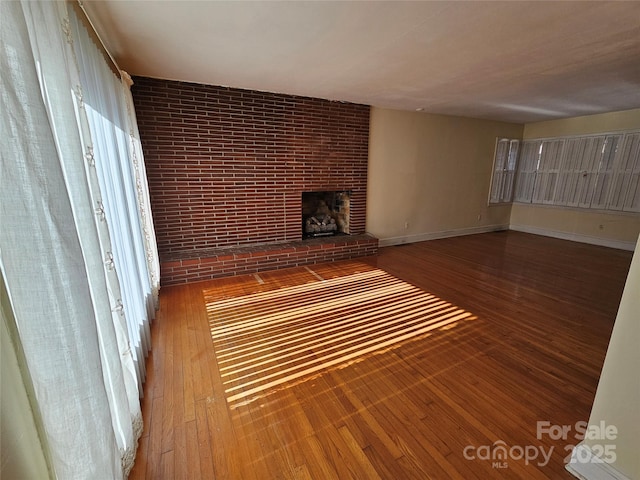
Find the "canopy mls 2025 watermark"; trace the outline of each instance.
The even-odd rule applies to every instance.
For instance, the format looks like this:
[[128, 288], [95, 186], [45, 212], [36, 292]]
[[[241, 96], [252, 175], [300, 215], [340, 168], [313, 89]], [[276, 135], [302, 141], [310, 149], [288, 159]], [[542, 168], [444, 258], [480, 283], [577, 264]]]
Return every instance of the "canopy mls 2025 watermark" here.
[[[562, 440], [567, 442], [563, 449], [566, 453], [564, 460], [566, 464], [572, 457], [572, 454], [577, 443], [586, 440], [590, 441], [589, 447], [594, 456], [577, 455], [572, 461], [585, 462], [596, 462], [613, 463], [616, 459], [616, 446], [612, 441], [616, 439], [618, 434], [618, 428], [614, 425], [608, 425], [603, 420], [597, 424], [590, 425], [585, 421], [579, 421], [572, 425], [553, 424], [549, 421], [538, 421], [536, 425], [536, 440], [542, 440], [546, 438], [556, 441]], [[466, 460], [475, 461], [490, 461], [492, 468], [500, 469], [509, 468], [509, 461], [524, 461], [525, 465], [533, 464], [539, 467], [547, 466], [557, 446], [532, 445], [509, 445], [504, 441], [499, 439], [491, 444], [478, 446], [472, 445], [464, 446], [463, 455]]]

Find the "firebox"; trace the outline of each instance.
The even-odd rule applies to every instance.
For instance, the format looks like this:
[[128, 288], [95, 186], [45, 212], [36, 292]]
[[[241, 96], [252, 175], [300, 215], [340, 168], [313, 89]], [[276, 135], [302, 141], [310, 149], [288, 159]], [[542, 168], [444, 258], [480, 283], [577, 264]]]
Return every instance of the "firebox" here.
[[303, 238], [308, 238], [341, 234], [349, 234], [350, 195], [351, 191], [319, 191], [315, 192], [302, 192], [302, 230]]

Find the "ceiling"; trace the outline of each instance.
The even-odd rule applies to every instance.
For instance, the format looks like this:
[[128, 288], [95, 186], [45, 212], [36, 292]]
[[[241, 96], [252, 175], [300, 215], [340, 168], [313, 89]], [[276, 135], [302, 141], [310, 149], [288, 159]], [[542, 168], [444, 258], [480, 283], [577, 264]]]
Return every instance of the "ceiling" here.
[[397, 109], [473, 117], [521, 123], [629, 109], [640, 107], [640, 2], [598, 2], [396, 1], [285, 2], [201, 1], [106, 1], [84, 1], [84, 7], [107, 47], [122, 69], [136, 75], [323, 98]]

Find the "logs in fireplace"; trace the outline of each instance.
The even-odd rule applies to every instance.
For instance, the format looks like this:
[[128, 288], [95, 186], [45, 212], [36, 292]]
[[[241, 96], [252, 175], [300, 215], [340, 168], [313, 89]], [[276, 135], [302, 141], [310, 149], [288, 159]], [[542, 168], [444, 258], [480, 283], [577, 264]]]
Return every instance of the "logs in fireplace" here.
[[302, 197], [302, 221], [303, 238], [333, 235], [338, 234], [349, 234], [350, 191], [322, 191], [320, 192], [303, 192]]

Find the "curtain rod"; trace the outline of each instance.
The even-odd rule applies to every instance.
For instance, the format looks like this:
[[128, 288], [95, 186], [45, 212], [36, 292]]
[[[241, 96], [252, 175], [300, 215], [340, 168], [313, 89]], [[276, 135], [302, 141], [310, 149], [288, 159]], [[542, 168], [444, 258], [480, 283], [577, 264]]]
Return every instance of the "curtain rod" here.
[[106, 47], [85, 9], [82, 0], [67, 0], [67, 4], [71, 4], [79, 18], [84, 25], [90, 37], [102, 53], [109, 67], [118, 78], [121, 78], [121, 72], [119, 66]]

